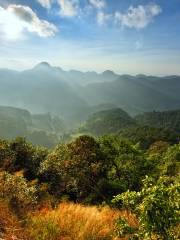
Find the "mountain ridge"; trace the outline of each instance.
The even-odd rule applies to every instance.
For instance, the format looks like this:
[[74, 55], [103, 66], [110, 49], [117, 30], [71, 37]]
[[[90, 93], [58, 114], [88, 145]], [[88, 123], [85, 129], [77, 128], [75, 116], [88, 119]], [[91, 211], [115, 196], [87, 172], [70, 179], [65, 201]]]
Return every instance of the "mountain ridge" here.
[[168, 76], [164, 77], [148, 76], [141, 74], [135, 76], [127, 75], [119, 75], [110, 70], [107, 70], [101, 73], [92, 72], [83, 72], [75, 70], [65, 71], [59, 67], [52, 66], [47, 62], [41, 62], [31, 69], [19, 72], [17, 71], [0, 69], [0, 101], [1, 105], [5, 105], [27, 109], [34, 113], [44, 113], [48, 112], [63, 117], [68, 123], [75, 124], [85, 120], [92, 111], [92, 107], [94, 106], [106, 104], [113, 105], [126, 111], [131, 115], [136, 115], [143, 112], [156, 110], [159, 111], [171, 110], [180, 108], [180, 98], [179, 94], [180, 84], [180, 76]]

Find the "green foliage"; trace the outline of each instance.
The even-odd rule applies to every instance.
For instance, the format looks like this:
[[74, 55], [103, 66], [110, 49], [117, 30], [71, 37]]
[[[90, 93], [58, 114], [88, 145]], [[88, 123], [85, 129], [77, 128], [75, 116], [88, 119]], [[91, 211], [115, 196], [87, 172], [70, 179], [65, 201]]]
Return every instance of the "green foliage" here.
[[4, 170], [11, 171], [12, 171], [14, 167], [15, 159], [15, 155], [13, 151], [11, 150], [9, 142], [4, 140], [0, 140], [0, 168], [3, 172]]
[[128, 128], [120, 130], [119, 135], [121, 138], [126, 139], [130, 139], [134, 144], [139, 143], [141, 148], [146, 149], [147, 149], [155, 142], [160, 141], [164, 141], [169, 143], [172, 144], [178, 143], [180, 139], [179, 136], [179, 134], [174, 131], [170, 129], [156, 128], [145, 126], [140, 126], [138, 127]]
[[76, 196], [76, 198], [83, 199], [92, 193], [96, 193], [97, 197], [103, 198], [101, 191], [98, 186], [98, 181], [103, 175], [104, 168], [103, 167], [104, 160], [104, 156], [101, 151], [99, 144], [92, 137], [86, 136], [81, 136], [74, 141], [66, 145], [60, 145], [51, 153], [47, 157], [45, 161], [41, 164], [40, 171], [41, 179], [50, 182], [50, 187], [52, 191], [59, 189], [60, 190], [55, 192], [58, 193], [64, 194], [68, 193], [73, 196]]
[[80, 130], [81, 131], [87, 132], [92, 134], [97, 135], [114, 134], [118, 132], [119, 130], [127, 127], [131, 127], [136, 125], [136, 123], [134, 119], [132, 118], [124, 111], [122, 109], [116, 108], [117, 109], [106, 110], [94, 113], [93, 115], [89, 117], [85, 124]]
[[154, 166], [151, 161], [148, 161], [145, 156], [144, 152], [140, 149], [138, 145], [133, 145], [131, 142], [123, 140], [118, 137], [110, 136], [112, 137], [106, 136], [100, 139], [101, 148], [106, 158], [106, 162], [108, 165], [108, 178], [112, 181], [119, 182], [122, 188], [121, 191], [125, 191], [128, 189], [135, 190], [139, 189], [141, 185], [141, 181], [149, 172], [153, 170]]
[[151, 176], [155, 177], [156, 179], [160, 176], [165, 175], [175, 178], [177, 177], [180, 171], [180, 144], [176, 144], [172, 146], [170, 146], [165, 142], [157, 142], [153, 144], [146, 153], [148, 159], [153, 163], [155, 167], [154, 171], [150, 172]]
[[48, 184], [50, 193], [57, 195], [61, 195], [65, 190], [67, 181], [71, 182], [70, 181], [70, 179], [67, 179], [66, 162], [68, 162], [69, 156], [69, 151], [67, 145], [63, 144], [59, 144], [54, 150], [49, 153], [45, 159], [41, 162], [39, 170], [39, 177], [41, 182], [47, 182]]
[[161, 177], [155, 184], [151, 178], [146, 178], [143, 182], [143, 189], [139, 192], [129, 192], [129, 191], [115, 197], [113, 201], [115, 203], [121, 203], [125, 207], [136, 213], [139, 219], [139, 230], [138, 234], [140, 239], [152, 239], [153, 236], [159, 239], [168, 240], [174, 239], [178, 239], [175, 233], [175, 230], [178, 226], [180, 219], [180, 184], [177, 182], [172, 182], [170, 178], [165, 177]]
[[28, 177], [28, 179], [34, 179], [38, 177], [40, 165], [44, 160], [48, 154], [48, 150], [46, 148], [42, 147], [34, 147], [32, 153], [31, 157], [30, 157], [29, 161], [26, 166], [26, 177]]
[[33, 150], [33, 146], [30, 144], [26, 142], [25, 138], [19, 137], [18, 137], [10, 142], [10, 147], [15, 154], [16, 159], [15, 164], [17, 170], [27, 167], [31, 157]]
[[135, 234], [133, 233], [136, 233], [137, 229], [133, 227], [129, 226], [129, 225], [126, 220], [122, 218], [118, 218], [115, 224], [115, 231], [117, 236], [120, 237], [126, 237], [128, 235], [130, 236]]
[[101, 191], [98, 186], [98, 182], [102, 177], [103, 179], [104, 165], [103, 167], [104, 161], [104, 156], [101, 150], [99, 145], [95, 140], [94, 138], [87, 136], [81, 136], [67, 146], [70, 150], [70, 156], [71, 158], [67, 165], [67, 170], [73, 178], [75, 180], [76, 188], [77, 188], [79, 193], [79, 197], [85, 197], [91, 193], [96, 193], [97, 196], [102, 199], [104, 197]]
[[171, 176], [177, 176], [179, 174], [180, 170], [180, 143], [175, 145], [174, 145], [168, 148], [164, 155], [163, 160], [164, 160], [164, 164], [163, 173], [168, 175]]
[[35, 204], [37, 199], [36, 194], [36, 188], [33, 186], [28, 186], [28, 184], [26, 180], [23, 177], [10, 174], [6, 172], [1, 172], [0, 175], [0, 198], [6, 199], [12, 206], [15, 209], [30, 207], [34, 204]]
[[[37, 201], [43, 205], [50, 205], [54, 207], [65, 198], [71, 201], [93, 204], [109, 203], [113, 196], [117, 195], [112, 203], [116, 206], [124, 207], [132, 212], [136, 213], [139, 223], [138, 229], [129, 226], [125, 219], [120, 218], [115, 224], [115, 230], [118, 237], [129, 237], [129, 239], [156, 239], [171, 240], [178, 239], [177, 233], [178, 233], [180, 187], [178, 181], [180, 154], [180, 144], [171, 145], [169, 142], [160, 140], [153, 142], [147, 150], [141, 148], [141, 144], [123, 139], [118, 136], [105, 136], [95, 139], [94, 137], [84, 135], [78, 137], [71, 142], [57, 145], [55, 149], [51, 150], [41, 147], [36, 147], [29, 143], [23, 138], [17, 138], [11, 141], [0, 141], [0, 168], [2, 172], [0, 174], [0, 198], [8, 202], [15, 212], [19, 214], [30, 207], [34, 207]], [[59, 233], [56, 226], [52, 221], [44, 222], [34, 218], [33, 227], [31, 233], [33, 239], [42, 240], [50, 237], [56, 239]], [[20, 176], [17, 170], [22, 172], [24, 177]], [[143, 181], [146, 175], [151, 176]], [[153, 140], [157, 139], [155, 134]], [[36, 225], [37, 229], [33, 230]]]
[[29, 143], [23, 138], [18, 137], [10, 142], [10, 149], [14, 152], [15, 158], [14, 168], [17, 170], [21, 170], [21, 169], [25, 170], [25, 176], [30, 180], [36, 178], [39, 170], [40, 163], [44, 160], [48, 153], [47, 149], [42, 147], [35, 147], [31, 144]]
[[162, 141], [157, 141], [152, 144], [150, 146], [148, 150], [148, 154], [162, 154], [169, 148], [170, 144], [168, 142]]
[[167, 111], [161, 112], [155, 111], [141, 114], [141, 115], [136, 116], [136, 120], [138, 121], [141, 126], [143, 126], [143, 125], [157, 128], [170, 129], [172, 129], [179, 133], [180, 133], [180, 110], [175, 110], [171, 111]]

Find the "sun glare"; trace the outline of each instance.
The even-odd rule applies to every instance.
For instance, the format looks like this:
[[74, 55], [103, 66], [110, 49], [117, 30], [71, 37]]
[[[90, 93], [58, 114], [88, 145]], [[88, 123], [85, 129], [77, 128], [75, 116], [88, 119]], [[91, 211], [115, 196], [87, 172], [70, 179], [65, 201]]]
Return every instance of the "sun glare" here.
[[5, 12], [5, 10], [0, 12], [0, 19], [1, 31], [2, 33], [0, 34], [4, 34], [9, 40], [14, 40], [18, 39], [22, 37], [22, 32], [25, 26], [23, 25], [26, 23], [24, 23], [19, 19], [11, 12], [7, 10]]

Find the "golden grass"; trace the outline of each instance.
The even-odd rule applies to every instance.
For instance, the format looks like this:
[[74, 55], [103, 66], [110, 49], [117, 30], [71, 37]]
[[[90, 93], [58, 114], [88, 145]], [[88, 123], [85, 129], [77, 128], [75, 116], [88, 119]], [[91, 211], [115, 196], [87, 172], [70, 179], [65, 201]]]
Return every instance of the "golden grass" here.
[[135, 217], [127, 211], [119, 211], [111, 209], [108, 207], [99, 208], [94, 206], [84, 206], [79, 204], [67, 203], [61, 203], [58, 208], [54, 210], [45, 208], [31, 216], [31, 221], [28, 230], [32, 240], [112, 240], [119, 239], [115, 237], [114, 227], [115, 221], [120, 217], [124, 218], [128, 221], [131, 226], [137, 226], [137, 221]]
[[15, 239], [21, 240], [25, 240], [26, 238], [24, 232], [24, 230], [22, 229], [20, 221], [18, 219], [9, 207], [7, 203], [5, 201], [1, 201], [0, 199], [0, 239], [7, 240], [17, 240]]
[[[66, 203], [61, 203], [58, 208], [54, 209], [49, 208], [45, 207], [40, 210], [30, 214], [28, 218], [28, 224], [23, 229], [22, 223], [9, 207], [7, 203], [3, 201], [0, 201], [0, 239], [7, 240], [118, 240], [115, 233], [115, 223], [118, 218], [121, 217], [125, 218], [129, 223], [133, 227], [137, 226], [137, 221], [135, 217], [127, 211], [119, 211], [112, 209], [108, 207], [103, 207], [99, 208], [95, 206], [84, 206], [80, 204]], [[128, 238], [120, 238], [123, 240], [129, 239]]]

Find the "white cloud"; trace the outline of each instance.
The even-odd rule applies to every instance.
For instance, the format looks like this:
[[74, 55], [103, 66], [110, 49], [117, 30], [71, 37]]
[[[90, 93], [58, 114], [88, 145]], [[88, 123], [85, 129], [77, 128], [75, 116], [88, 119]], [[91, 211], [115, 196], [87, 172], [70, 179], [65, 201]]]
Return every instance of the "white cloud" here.
[[151, 22], [152, 22], [154, 17], [158, 15], [162, 12], [162, 10], [160, 6], [156, 4], [149, 4], [149, 5], [142, 6], [144, 5], [140, 5], [136, 7], [130, 6], [127, 12], [126, 13], [116, 12], [115, 15], [115, 22], [123, 27], [126, 27], [140, 29], [145, 28]]
[[58, 31], [55, 25], [44, 20], [41, 20], [31, 8], [27, 6], [17, 5], [10, 5], [6, 8], [4, 8], [0, 7], [0, 28], [1, 36], [2, 34], [5, 38], [14, 40], [22, 37], [25, 30], [26, 31], [34, 33], [35, 33], [41, 37], [49, 37], [54, 35]]
[[79, 0], [58, 0], [58, 4], [59, 3], [61, 9], [60, 10], [60, 15], [66, 17], [73, 17], [77, 15], [78, 15], [79, 9]]
[[102, 26], [106, 24], [106, 23], [111, 17], [112, 16], [101, 11], [100, 10], [97, 14], [97, 21], [98, 25]]
[[52, 0], [37, 0], [41, 5], [43, 7], [48, 9], [52, 7], [51, 6]]
[[98, 9], [102, 9], [102, 8], [106, 7], [106, 1], [104, 0], [89, 0], [89, 1], [93, 6], [94, 7]]

